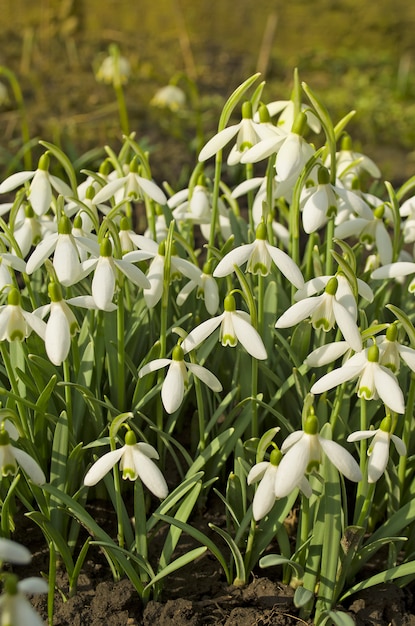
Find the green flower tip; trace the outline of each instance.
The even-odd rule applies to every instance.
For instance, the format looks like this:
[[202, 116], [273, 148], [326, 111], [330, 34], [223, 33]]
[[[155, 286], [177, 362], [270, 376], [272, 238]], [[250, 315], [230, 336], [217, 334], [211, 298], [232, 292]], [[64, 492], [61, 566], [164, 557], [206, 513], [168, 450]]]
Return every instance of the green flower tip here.
[[50, 163], [49, 153], [47, 152], [41, 156], [38, 163], [38, 168], [39, 170], [48, 171]]
[[5, 576], [4, 585], [4, 591], [6, 595], [12, 596], [17, 594], [18, 592], [18, 576], [14, 574], [8, 572], [6, 578]]
[[332, 295], [333, 296], [336, 294], [338, 286], [338, 281], [336, 277], [331, 277], [333, 278], [330, 278], [326, 286], [325, 291], [328, 295]]
[[20, 292], [15, 287], [11, 288], [8, 294], [8, 305], [17, 306], [21, 305], [20, 304]]
[[276, 449], [273, 449], [270, 455], [270, 463], [275, 466], [278, 466], [282, 458], [282, 454], [280, 450], [278, 448], [274, 448]]
[[391, 432], [392, 420], [390, 415], [386, 415], [381, 422], [379, 429], [384, 432], [390, 433]]
[[3, 428], [0, 431], [0, 446], [6, 446], [10, 444], [10, 437], [8, 432]]
[[378, 362], [379, 360], [379, 349], [377, 345], [373, 345], [369, 347], [368, 351], [368, 355], [367, 357], [369, 362]]
[[396, 341], [398, 333], [397, 323], [394, 323], [390, 325], [386, 331], [386, 339], [390, 341]]
[[126, 231], [130, 230], [130, 221], [128, 217], [127, 216], [123, 216], [120, 221], [119, 229], [122, 230]]
[[267, 106], [263, 104], [261, 104], [258, 110], [260, 123], [270, 123], [271, 120], [269, 112]]
[[29, 205], [29, 204], [25, 206], [25, 217], [29, 219], [32, 219], [35, 215], [34, 211], [31, 205]]
[[82, 230], [83, 225], [82, 216], [79, 214], [75, 216], [73, 224], [73, 227], [79, 230]]
[[348, 133], [344, 133], [341, 143], [341, 150], [344, 151], [351, 151], [352, 149], [352, 140], [349, 134]]
[[380, 219], [384, 218], [385, 208], [384, 204], [379, 206], [375, 208], [374, 213], [375, 218]]
[[200, 174], [197, 180], [197, 183], [195, 183], [199, 186], [206, 187], [206, 178], [204, 174], [202, 174], [204, 173]]
[[61, 286], [57, 283], [55, 281], [51, 281], [48, 286], [48, 293], [49, 297], [52, 302], [59, 302], [63, 299], [62, 297], [62, 293]]
[[317, 434], [319, 429], [318, 426], [318, 421], [317, 416], [313, 413], [315, 412], [310, 412], [305, 421], [304, 428], [304, 432], [309, 435], [315, 435]]
[[207, 275], [211, 275], [212, 273], [212, 262], [210, 261], [206, 261], [203, 266], [202, 270], [202, 274], [203, 273]]
[[166, 241], [164, 240], [161, 242], [160, 243], [158, 249], [158, 254], [161, 256], [165, 256], [166, 252]]
[[225, 297], [224, 304], [224, 308], [226, 312], [235, 312], [236, 310], [236, 305], [234, 295], [230, 294]]
[[322, 166], [321, 166], [318, 171], [318, 184], [321, 185], [325, 185], [329, 184], [330, 180], [330, 175], [329, 171], [326, 167]]
[[72, 226], [70, 221], [68, 217], [66, 215], [62, 215], [59, 221], [58, 226], [58, 234], [63, 235], [67, 235], [71, 234], [72, 230]]
[[304, 112], [300, 112], [294, 121], [291, 132], [297, 134], [301, 136], [303, 136], [304, 132], [305, 132], [307, 119], [306, 115]]
[[184, 357], [184, 353], [182, 348], [180, 345], [176, 345], [173, 350], [172, 353], [172, 359], [176, 361], [183, 361]]
[[[95, 193], [95, 188], [91, 185], [87, 188], [86, 192], [85, 197], [87, 200], [91, 200], [94, 198], [96, 191]], [[104, 163], [106, 163], [105, 160]]]
[[135, 445], [137, 442], [136, 436], [133, 430], [128, 430], [125, 436], [125, 444], [128, 445]]
[[106, 236], [102, 241], [100, 245], [100, 256], [103, 257], [108, 257], [112, 256], [112, 246], [111, 241]]
[[135, 155], [131, 161], [130, 164], [130, 172], [137, 173], [138, 173], [139, 165], [139, 161], [137, 155]]
[[252, 111], [252, 103], [249, 101], [245, 101], [242, 106], [242, 118], [245, 119], [252, 119], [253, 112]]
[[109, 159], [105, 159], [101, 164], [99, 168], [99, 173], [100, 175], [105, 177], [108, 176], [111, 170], [111, 165]]
[[267, 229], [266, 224], [262, 221], [261, 221], [256, 230], [256, 239], [262, 240], [266, 240], [267, 238]]

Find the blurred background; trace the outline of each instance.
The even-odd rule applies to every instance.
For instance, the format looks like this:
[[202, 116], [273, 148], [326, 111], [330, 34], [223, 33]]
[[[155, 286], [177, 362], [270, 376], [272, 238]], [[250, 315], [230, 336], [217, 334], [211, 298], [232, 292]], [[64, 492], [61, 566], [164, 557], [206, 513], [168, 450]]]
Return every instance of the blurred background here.
[[[153, 174], [157, 181], [167, 179], [176, 190], [184, 183], [196, 160], [196, 129], [199, 129], [199, 142], [214, 132], [222, 106], [234, 88], [256, 71], [260, 71], [267, 82], [263, 95], [265, 102], [290, 98], [294, 68], [298, 67], [300, 76], [324, 101], [335, 122], [353, 108], [358, 112], [349, 127], [356, 148], [362, 150], [377, 161], [387, 179], [397, 184], [415, 173], [415, 3], [411, 0], [254, 0], [40, 0], [3, 0], [0, 30], [0, 116], [0, 174], [19, 167], [17, 154], [22, 145], [20, 130], [21, 115], [5, 69], [13, 72], [22, 90], [31, 138], [40, 138], [60, 145], [80, 167], [100, 158], [105, 143], [119, 150], [122, 135], [119, 122], [117, 100], [111, 85], [95, 79], [112, 43], [117, 45], [120, 55], [128, 61], [129, 75], [123, 87], [130, 127], [142, 146], [150, 151]], [[155, 105], [154, 96], [160, 88], [172, 83], [180, 88], [186, 99], [178, 104], [162, 102]]]

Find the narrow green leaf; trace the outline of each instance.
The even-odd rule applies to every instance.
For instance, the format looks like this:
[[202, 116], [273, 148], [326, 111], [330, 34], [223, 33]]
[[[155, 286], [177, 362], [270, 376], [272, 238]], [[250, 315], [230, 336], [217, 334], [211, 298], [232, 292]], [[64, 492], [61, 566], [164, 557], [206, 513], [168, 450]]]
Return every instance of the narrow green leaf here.
[[150, 583], [145, 587], [144, 592], [150, 588], [164, 578], [182, 567], [195, 560], [201, 556], [206, 552], [207, 548], [203, 545], [202, 547], [196, 548], [188, 552], [175, 560], [168, 565], [152, 579]]
[[208, 523], [209, 527], [216, 532], [225, 540], [228, 545], [230, 549], [235, 563], [236, 575], [235, 579], [234, 584], [246, 583], [247, 579], [247, 574], [245, 569], [244, 560], [240, 551], [238, 547], [233, 539], [227, 531], [217, 526], [212, 523]]

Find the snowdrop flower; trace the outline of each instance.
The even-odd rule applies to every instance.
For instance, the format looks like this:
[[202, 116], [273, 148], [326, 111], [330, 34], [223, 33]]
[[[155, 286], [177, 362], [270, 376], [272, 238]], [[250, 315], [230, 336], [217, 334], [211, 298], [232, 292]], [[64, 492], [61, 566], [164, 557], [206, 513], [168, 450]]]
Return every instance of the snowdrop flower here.
[[5, 538], [0, 538], [0, 562], [4, 562], [21, 565], [29, 564], [32, 558], [29, 550], [24, 546], [12, 540]]
[[[269, 103], [266, 105], [269, 114], [271, 118], [280, 113], [277, 123], [278, 128], [288, 132], [292, 129], [293, 124], [295, 120], [295, 105], [293, 100], [282, 100]], [[313, 132], [318, 134], [321, 129], [321, 123], [315, 114], [311, 111], [307, 105], [301, 103], [300, 108], [301, 112], [305, 113], [307, 120], [307, 124]]]
[[56, 190], [61, 196], [68, 197], [72, 195], [72, 191], [70, 187], [56, 176], [50, 174], [48, 170], [50, 161], [47, 152], [39, 158], [38, 169], [34, 171], [24, 171], [13, 174], [0, 184], [0, 194], [9, 192], [19, 187], [31, 179], [28, 197], [32, 207], [38, 216], [44, 215], [49, 209], [51, 205], [53, 196], [52, 192], [52, 188]]
[[119, 449], [113, 450], [104, 455], [94, 463], [87, 473], [84, 480], [84, 484], [88, 486], [93, 486], [105, 476], [119, 460], [123, 479], [133, 481], [139, 478], [150, 491], [156, 496], [164, 500], [168, 493], [168, 488], [165, 480], [160, 470], [152, 459], [158, 459], [159, 456], [156, 450], [151, 445], [141, 442], [137, 443], [136, 437], [134, 432], [129, 430], [126, 434], [125, 439], [125, 445]]
[[[280, 462], [283, 454], [278, 449], [274, 449], [271, 453], [269, 462], [265, 461], [260, 462], [253, 466], [248, 474], [247, 481], [248, 485], [260, 481], [253, 500], [253, 518], [258, 521], [267, 515], [271, 510], [277, 497], [275, 490], [276, 480], [278, 474], [280, 470]], [[305, 476], [301, 476], [298, 482], [293, 488], [299, 488], [307, 498], [312, 495], [311, 487]]]
[[30, 335], [33, 329], [43, 340], [45, 337], [46, 327], [45, 323], [34, 314], [26, 311], [21, 306], [20, 292], [14, 287], [9, 291], [7, 305], [0, 306], [0, 341], [6, 340], [10, 342], [15, 340], [22, 341]]
[[[149, 309], [155, 307], [162, 297], [164, 281], [165, 255], [166, 248], [165, 241], [158, 243], [142, 235], [136, 235], [134, 240], [143, 252], [147, 253], [147, 257], [153, 257], [146, 276], [149, 284], [144, 288], [143, 293], [146, 304]], [[176, 255], [173, 248], [170, 259], [171, 267], [171, 272], [170, 279], [173, 280], [183, 275], [197, 283], [200, 282], [200, 269], [188, 261]]]
[[376, 338], [376, 343], [380, 351], [379, 363], [391, 370], [395, 374], [399, 374], [401, 358], [411, 370], [415, 373], [415, 350], [407, 346], [400, 344], [397, 340], [398, 329], [396, 323], [389, 325], [385, 335], [381, 335]]
[[128, 59], [121, 55], [119, 53], [118, 47], [113, 43], [109, 48], [110, 53], [102, 62], [96, 73], [96, 81], [117, 86], [121, 84], [126, 84], [131, 72], [131, 68]]
[[[395, 278], [399, 278], [410, 275], [415, 273], [415, 263], [408, 261], [398, 261], [396, 262], [387, 264], [374, 270], [372, 273], [371, 278], [376, 280], [378, 279]], [[411, 280], [407, 290], [411, 293], [415, 293], [415, 278]]]
[[225, 128], [208, 141], [206, 145], [201, 150], [198, 158], [199, 162], [205, 161], [217, 153], [223, 148], [236, 136], [236, 143], [231, 150], [227, 161], [228, 165], [234, 165], [240, 162], [244, 152], [262, 140], [272, 137], [279, 137], [280, 133], [271, 123], [258, 123], [253, 121], [252, 116], [252, 103], [248, 101], [242, 105], [242, 120], [237, 124]]
[[160, 108], [165, 108], [170, 109], [173, 113], [184, 107], [186, 100], [186, 96], [183, 90], [179, 87], [175, 85], [167, 85], [157, 90], [150, 102], [150, 105]]
[[0, 252], [0, 291], [8, 291], [11, 285], [14, 282], [9, 268], [23, 273], [26, 272], [26, 262], [22, 259], [16, 255], [12, 253]]
[[0, 470], [2, 476], [15, 475], [18, 470], [18, 465], [23, 469], [28, 476], [35, 484], [40, 485], [46, 482], [46, 478], [42, 470], [36, 461], [26, 452], [11, 445], [10, 440], [10, 435], [2, 424], [0, 431]]
[[195, 289], [197, 290], [197, 298], [203, 298], [207, 310], [210, 315], [214, 315], [216, 313], [219, 306], [219, 291], [217, 283], [211, 272], [211, 263], [207, 262], [204, 266], [203, 270], [197, 280], [193, 279], [188, 282], [181, 290], [176, 299], [177, 306], [182, 306], [187, 299], [191, 292]]
[[373, 211], [373, 215], [371, 219], [360, 217], [352, 218], [335, 226], [335, 237], [342, 239], [346, 239], [350, 237], [356, 237], [370, 249], [375, 242], [378, 254], [382, 264], [385, 265], [391, 263], [393, 254], [393, 248], [390, 236], [384, 223], [384, 217], [385, 209], [384, 205], [380, 205]]
[[48, 585], [47, 581], [39, 577], [29, 577], [20, 581], [19, 582], [15, 574], [7, 573], [5, 576], [3, 592], [0, 597], [0, 623], [4, 626], [15, 626], [19, 625], [30, 626], [44, 626], [44, 623], [36, 612], [32, 605], [26, 598], [24, 594], [48, 593]]
[[[183, 189], [172, 196], [167, 203], [172, 210], [173, 217], [177, 222], [186, 221], [200, 225], [200, 229], [203, 237], [208, 241], [210, 233], [212, 209], [212, 194], [206, 185], [204, 176], [201, 176], [192, 191], [189, 189]], [[224, 239], [228, 239], [232, 233], [229, 215], [230, 212], [221, 197], [218, 200], [219, 224], [220, 231]]]
[[350, 348], [358, 352], [362, 347], [361, 336], [354, 317], [341, 301], [341, 293], [338, 293], [339, 282], [337, 277], [331, 277], [328, 282], [322, 295], [305, 298], [294, 304], [278, 319], [275, 325], [276, 328], [285, 328], [293, 326], [310, 317], [314, 329], [322, 329], [325, 333], [332, 329], [336, 322]]
[[320, 394], [357, 377], [358, 377], [357, 390], [358, 396], [367, 400], [380, 398], [385, 405], [391, 410], [401, 414], [405, 413], [405, 407], [403, 394], [396, 378], [390, 370], [379, 363], [379, 349], [378, 345], [372, 345], [349, 358], [340, 368], [335, 369], [322, 377], [311, 388], [311, 393]]
[[266, 276], [270, 273], [272, 261], [284, 275], [287, 279], [299, 289], [304, 286], [304, 279], [300, 270], [296, 264], [286, 253], [270, 244], [267, 240], [267, 231], [266, 226], [263, 222], [257, 227], [256, 234], [256, 238], [253, 243], [240, 246], [228, 253], [218, 264], [213, 273], [213, 277], [223, 277], [228, 275], [234, 271], [234, 265], [239, 266], [247, 262], [247, 271], [251, 273]]
[[362, 475], [359, 466], [350, 453], [337, 443], [331, 440], [323, 438], [318, 432], [318, 418], [312, 413], [305, 419], [304, 430], [291, 433], [283, 443], [281, 451], [284, 455], [280, 462], [274, 485], [276, 496], [280, 498], [287, 496], [298, 484], [305, 474], [317, 469], [321, 462], [323, 453], [327, 456], [333, 465], [346, 477], [350, 480], [356, 482], [362, 479]]
[[355, 432], [348, 436], [347, 441], [354, 442], [373, 437], [373, 440], [368, 449], [367, 453], [369, 457], [368, 466], [368, 482], [373, 483], [380, 479], [386, 468], [389, 457], [390, 441], [392, 440], [400, 456], [406, 455], [406, 447], [403, 441], [398, 437], [391, 433], [391, 418], [388, 414], [381, 422], [379, 429], [375, 430], [367, 430]]
[[[352, 145], [352, 141], [349, 135], [345, 133], [342, 140], [340, 151], [336, 155], [336, 172], [338, 177], [351, 184], [355, 177], [359, 178], [362, 172], [365, 172], [374, 178], [380, 178], [381, 173], [378, 167], [373, 160], [366, 156], [353, 150]], [[330, 168], [330, 157], [328, 157], [326, 165]]]
[[80, 247], [87, 250], [93, 254], [97, 254], [98, 248], [94, 242], [87, 238], [83, 238], [79, 236], [75, 238], [72, 234], [72, 226], [68, 217], [65, 215], [60, 218], [57, 233], [52, 233], [45, 237], [37, 246], [27, 261], [26, 271], [29, 275], [36, 271], [53, 252], [53, 265], [58, 279], [60, 283], [67, 287], [75, 284], [81, 280], [85, 274], [85, 263], [81, 262], [79, 248]]
[[161, 394], [163, 405], [167, 413], [174, 413], [180, 406], [183, 400], [185, 388], [188, 386], [188, 374], [187, 370], [203, 382], [213, 391], [218, 392], [222, 391], [222, 386], [219, 380], [207, 369], [197, 364], [184, 361], [184, 352], [182, 346], [178, 345], [173, 350], [172, 355], [172, 359], [164, 358], [154, 360], [144, 366], [139, 372], [139, 378], [149, 373], [156, 371], [168, 365], [169, 367], [168, 371], [162, 386]]
[[251, 324], [250, 317], [245, 311], [236, 310], [234, 295], [229, 295], [225, 298], [224, 305], [224, 312], [218, 316], [205, 321], [190, 332], [183, 342], [182, 347], [185, 353], [197, 348], [202, 342], [216, 330], [220, 326], [219, 339], [223, 346], [228, 346], [235, 347], [239, 341], [250, 355], [259, 360], [263, 360], [267, 358], [266, 350], [262, 340], [259, 334]]
[[13, 232], [14, 238], [19, 247], [22, 257], [25, 258], [28, 254], [33, 246], [38, 244], [42, 237], [42, 229], [43, 225], [39, 217], [34, 213], [33, 208], [29, 205], [27, 205], [24, 210], [24, 215], [23, 219], [16, 219]]
[[112, 180], [106, 184], [98, 191], [94, 197], [94, 203], [99, 204], [104, 203], [112, 197], [118, 202], [127, 199], [133, 201], [141, 200], [143, 197], [143, 192], [156, 202], [162, 205], [166, 204], [167, 199], [164, 193], [153, 181], [143, 177], [138, 174], [138, 157], [134, 156], [130, 164], [129, 170], [126, 175]]
[[312, 146], [308, 144], [302, 136], [303, 134], [306, 122], [306, 117], [304, 113], [300, 113], [292, 128], [292, 131], [288, 134], [278, 150], [275, 165], [278, 181], [284, 181], [296, 178], [300, 173], [305, 165], [314, 154]]
[[126, 276], [133, 284], [144, 289], [150, 288], [150, 283], [142, 271], [132, 263], [148, 258], [148, 255], [139, 251], [133, 251], [123, 256], [123, 259], [117, 259], [112, 256], [112, 246], [111, 242], [108, 238], [104, 238], [100, 245], [100, 255], [98, 259], [89, 259], [85, 262], [89, 265], [89, 271], [95, 266], [95, 269], [91, 287], [93, 300], [99, 309], [106, 311], [110, 311], [114, 310], [114, 305], [112, 301], [114, 296], [117, 279], [117, 269]]

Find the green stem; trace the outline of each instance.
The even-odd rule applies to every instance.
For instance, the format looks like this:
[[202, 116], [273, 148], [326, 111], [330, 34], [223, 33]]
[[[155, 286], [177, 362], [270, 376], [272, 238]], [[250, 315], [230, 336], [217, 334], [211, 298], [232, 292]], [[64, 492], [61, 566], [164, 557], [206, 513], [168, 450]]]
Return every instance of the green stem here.
[[400, 489], [400, 495], [401, 501], [403, 496], [407, 463], [407, 456], [410, 445], [410, 440], [413, 427], [413, 409], [415, 401], [415, 374], [411, 372], [411, 377], [408, 395], [408, 399], [406, 403], [406, 408], [403, 425], [402, 439], [406, 447], [407, 454], [399, 457], [398, 473]]
[[207, 261], [209, 261], [213, 258], [216, 232], [219, 221], [219, 200], [220, 184], [222, 161], [222, 151], [219, 151], [216, 155], [215, 166], [214, 183], [212, 195], [212, 208], [209, 240], [208, 244]]
[[[11, 389], [16, 398], [20, 398], [20, 394], [18, 382], [15, 376], [15, 373], [11, 363], [10, 356], [4, 342], [0, 342], [0, 350], [9, 381]], [[20, 423], [27, 438], [33, 441], [33, 433], [26, 416], [26, 411], [24, 407], [20, 402], [16, 400], [16, 404], [20, 419]]]
[[[368, 443], [366, 439], [362, 439], [360, 442], [360, 468], [363, 476], [362, 480], [358, 483], [356, 497], [356, 504], [355, 519], [358, 513], [360, 520], [362, 517], [362, 512], [366, 505], [366, 499], [368, 496], [368, 485], [366, 472], [367, 462], [367, 447]], [[360, 430], [363, 431], [368, 430], [367, 406], [365, 398], [361, 398], [360, 411]]]
[[117, 383], [118, 407], [120, 412], [125, 411], [125, 325], [124, 306], [123, 287], [121, 284], [118, 298], [117, 319], [117, 370], [118, 374]]
[[[134, 505], [135, 527], [135, 546], [137, 554], [141, 555], [146, 561], [148, 556], [148, 547], [146, 525], [146, 516], [145, 497], [143, 487], [140, 479], [136, 479], [134, 486]], [[148, 582], [149, 578], [148, 573], [144, 570], [140, 570], [140, 578], [143, 583]]]

